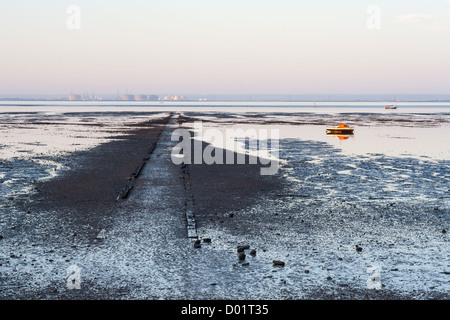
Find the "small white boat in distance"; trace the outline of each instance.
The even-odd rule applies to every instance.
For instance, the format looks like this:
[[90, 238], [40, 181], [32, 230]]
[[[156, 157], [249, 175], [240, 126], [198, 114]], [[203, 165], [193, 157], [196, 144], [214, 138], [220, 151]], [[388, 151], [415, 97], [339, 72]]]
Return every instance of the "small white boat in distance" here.
[[394, 105], [394, 94], [392, 97], [392, 103], [391, 105], [387, 105], [386, 104], [385, 109], [397, 109], [397, 106]]

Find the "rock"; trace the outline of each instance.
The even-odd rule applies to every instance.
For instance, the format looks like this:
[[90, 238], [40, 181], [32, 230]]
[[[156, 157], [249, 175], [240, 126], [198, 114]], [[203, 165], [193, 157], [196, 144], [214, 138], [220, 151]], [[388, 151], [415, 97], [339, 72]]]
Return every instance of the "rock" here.
[[329, 276], [327, 278], [328, 281], [332, 280], [332, 278], [333, 277]]
[[255, 256], [256, 256], [256, 251], [257, 250], [253, 249], [250, 251], [250, 255]]
[[2, 240], [4, 238], [1, 234], [0, 236], [0, 240]]
[[200, 240], [196, 240], [194, 243], [194, 248], [201, 248], [201, 245]]
[[204, 238], [203, 241], [205, 243], [211, 243], [211, 239], [209, 238]]
[[357, 252], [361, 252], [363, 249], [357, 245], [356, 246], [356, 250]]
[[446, 229], [443, 229], [442, 232], [443, 234], [447, 233]]
[[239, 261], [244, 261], [246, 257], [247, 256], [243, 253], [240, 253], [238, 256]]
[[285, 266], [285, 262], [278, 260], [273, 260], [273, 264], [276, 266], [283, 266], [283, 267]]
[[243, 252], [243, 251], [248, 249], [251, 247], [248, 245], [240, 245], [242, 246], [238, 246], [237, 249], [238, 252]]
[[307, 274], [311, 273], [310, 272], [310, 271], [306, 269], [304, 272]]
[[232, 214], [231, 212], [228, 216], [231, 218], [235, 217], [234, 216], [233, 212]]

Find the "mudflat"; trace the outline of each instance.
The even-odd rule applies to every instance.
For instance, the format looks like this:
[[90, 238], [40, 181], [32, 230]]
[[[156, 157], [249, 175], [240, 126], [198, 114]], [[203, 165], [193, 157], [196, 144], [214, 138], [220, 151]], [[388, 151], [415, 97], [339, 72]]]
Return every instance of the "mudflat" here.
[[[281, 122], [296, 125], [291, 117], [259, 120], [253, 116], [237, 118], [228, 114], [193, 114], [155, 118], [136, 123], [136, 129], [91, 149], [70, 154], [70, 169], [49, 180], [33, 183], [34, 192], [4, 200], [1, 208], [0, 297], [4, 299], [448, 299], [449, 251], [448, 162], [422, 158], [370, 155], [358, 157], [340, 154], [335, 147], [323, 142], [288, 138], [280, 140], [280, 157], [285, 161], [275, 176], [260, 175], [261, 164], [190, 164], [181, 167], [171, 162], [171, 151], [176, 142], [171, 139], [173, 130], [182, 127], [190, 129], [189, 123], [199, 119], [219, 127], [235, 123], [271, 125]], [[189, 210], [193, 210], [197, 238], [188, 238], [186, 217]], [[73, 265], [80, 270], [80, 289], [71, 289], [68, 280], [73, 274]], [[379, 272], [381, 288], [370, 289], [370, 279]], [[125, 198], [117, 198], [131, 180], [132, 188]], [[363, 115], [351, 119], [356, 123], [365, 119]], [[304, 122], [315, 122], [305, 115]], [[140, 166], [138, 177], [132, 176]], [[412, 122], [399, 117], [399, 122]], [[445, 120], [438, 118], [436, 126]]]

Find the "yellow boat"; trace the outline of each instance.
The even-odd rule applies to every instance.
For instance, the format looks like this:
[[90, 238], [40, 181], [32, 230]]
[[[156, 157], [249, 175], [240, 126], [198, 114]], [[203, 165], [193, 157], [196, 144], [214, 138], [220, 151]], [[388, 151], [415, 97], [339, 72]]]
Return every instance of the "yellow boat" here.
[[336, 127], [327, 127], [326, 129], [326, 133], [329, 134], [353, 134], [354, 128], [349, 127], [347, 124], [340, 124]]

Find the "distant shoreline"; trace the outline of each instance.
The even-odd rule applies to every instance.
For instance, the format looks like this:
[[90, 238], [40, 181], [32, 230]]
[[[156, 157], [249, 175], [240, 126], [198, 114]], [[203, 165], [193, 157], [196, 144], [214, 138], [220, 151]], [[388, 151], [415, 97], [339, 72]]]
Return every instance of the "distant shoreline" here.
[[[82, 102], [110, 102], [133, 103], [191, 103], [202, 103], [209, 102], [218, 103], [222, 102], [231, 103], [335, 103], [381, 103], [392, 102], [388, 99], [374, 100], [221, 100], [212, 100], [208, 99], [207, 101], [192, 100], [170, 101], [160, 100], [162, 101], [132, 100], [133, 101], [108, 99], [98, 100], [79, 100], [57, 99], [31, 99], [9, 98], [1, 98], [0, 102], [67, 102], [71, 103]], [[396, 103], [450, 103], [450, 99], [445, 99], [443, 100], [397, 100]]]

